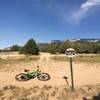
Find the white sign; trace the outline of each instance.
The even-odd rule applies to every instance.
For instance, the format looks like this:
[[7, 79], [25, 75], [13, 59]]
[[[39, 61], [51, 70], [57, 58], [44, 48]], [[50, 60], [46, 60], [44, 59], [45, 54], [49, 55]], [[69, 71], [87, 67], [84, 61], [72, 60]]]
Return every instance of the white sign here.
[[74, 57], [76, 53], [76, 51], [72, 48], [68, 48], [68, 50], [67, 48], [65, 52], [68, 57]]

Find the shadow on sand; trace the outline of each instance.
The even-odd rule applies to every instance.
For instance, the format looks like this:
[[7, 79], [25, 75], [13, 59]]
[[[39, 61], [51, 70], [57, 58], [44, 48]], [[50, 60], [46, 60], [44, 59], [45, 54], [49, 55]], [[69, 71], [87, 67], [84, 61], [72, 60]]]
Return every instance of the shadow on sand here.
[[[93, 96], [93, 100], [100, 100], [100, 92], [97, 96]], [[83, 100], [90, 100], [85, 97], [83, 97]]]

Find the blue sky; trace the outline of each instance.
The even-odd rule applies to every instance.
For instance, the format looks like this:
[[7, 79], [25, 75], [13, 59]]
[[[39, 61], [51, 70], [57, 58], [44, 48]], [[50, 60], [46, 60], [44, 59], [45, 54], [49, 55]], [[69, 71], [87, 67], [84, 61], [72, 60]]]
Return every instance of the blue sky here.
[[8, 47], [14, 44], [23, 45], [25, 44], [28, 39], [33, 38], [39, 43], [40, 42], [47, 42], [51, 40], [58, 39], [62, 40], [66, 39], [75, 38], [100, 38], [100, 0], [0, 0], [0, 48], [3, 48]]

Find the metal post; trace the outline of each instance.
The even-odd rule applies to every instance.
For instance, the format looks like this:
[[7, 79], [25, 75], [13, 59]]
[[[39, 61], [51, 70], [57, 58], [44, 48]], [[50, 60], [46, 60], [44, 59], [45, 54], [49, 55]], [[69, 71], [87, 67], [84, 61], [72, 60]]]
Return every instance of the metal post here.
[[73, 74], [72, 61], [72, 57], [70, 57], [70, 65], [71, 77], [71, 81], [72, 87], [71, 87], [74, 92], [74, 83]]

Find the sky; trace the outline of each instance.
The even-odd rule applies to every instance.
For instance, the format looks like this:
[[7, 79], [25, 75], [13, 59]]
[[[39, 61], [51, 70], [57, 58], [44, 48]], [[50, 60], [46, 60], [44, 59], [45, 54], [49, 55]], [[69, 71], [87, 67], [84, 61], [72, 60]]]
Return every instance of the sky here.
[[100, 38], [100, 0], [0, 0], [0, 48], [3, 48], [11, 46], [16, 44], [20, 45], [24, 45], [30, 38], [34, 38], [38, 44], [39, 43], [48, 42], [52, 40], [63, 40], [75, 38]]

